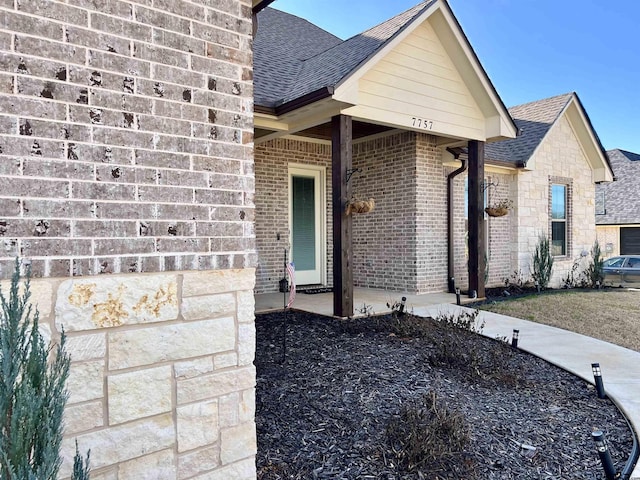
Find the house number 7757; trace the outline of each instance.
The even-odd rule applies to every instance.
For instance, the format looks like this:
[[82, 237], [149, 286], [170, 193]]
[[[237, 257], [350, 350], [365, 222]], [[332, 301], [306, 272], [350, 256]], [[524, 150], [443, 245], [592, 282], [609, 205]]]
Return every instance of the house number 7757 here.
[[428, 130], [432, 130], [433, 126], [433, 121], [420, 118], [416, 117], [412, 117], [412, 126], [415, 127], [424, 129]]

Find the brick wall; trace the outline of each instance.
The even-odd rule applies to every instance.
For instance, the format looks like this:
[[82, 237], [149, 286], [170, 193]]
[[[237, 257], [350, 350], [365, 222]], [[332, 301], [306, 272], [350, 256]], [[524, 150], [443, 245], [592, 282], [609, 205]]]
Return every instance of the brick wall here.
[[[513, 226], [517, 223], [514, 211], [510, 210], [508, 214], [502, 217], [495, 217], [485, 216], [485, 232], [487, 239], [488, 276], [486, 280], [486, 286], [491, 287], [503, 285], [506, 278], [510, 277], [514, 270], [511, 258], [513, 231]], [[463, 173], [454, 179], [454, 257], [455, 265], [454, 272], [457, 286], [463, 289], [468, 288], [467, 212], [465, 212], [465, 186], [467, 175]], [[487, 188], [487, 205], [495, 203], [503, 199], [515, 199], [516, 175], [497, 173], [486, 170], [485, 176], [487, 184], [493, 185]], [[445, 172], [445, 176], [455, 169], [447, 168]]]
[[[512, 231], [512, 225], [516, 222], [514, 210], [510, 210], [508, 214], [502, 217], [487, 217], [486, 226], [488, 238], [488, 273], [487, 286], [497, 286], [504, 285], [504, 280], [510, 276], [514, 270], [511, 261]], [[514, 187], [516, 176], [487, 172], [486, 177], [489, 184], [495, 185], [495, 187], [489, 187], [487, 194], [487, 205], [494, 204], [504, 199], [514, 200], [515, 196]]]
[[105, 6], [92, 0], [54, 1], [17, 0], [1, 9], [0, 60], [0, 191], [3, 250], [0, 259], [0, 274], [6, 277], [16, 254], [29, 260], [34, 276], [41, 277], [254, 266], [253, 241], [252, 96], [250, 36], [252, 27], [249, 2], [194, 2], [182, 1], [144, 2], [114, 1]]
[[352, 177], [354, 197], [358, 199], [375, 198], [375, 208], [373, 212], [353, 215], [354, 282], [356, 286], [415, 292], [417, 287], [416, 233], [417, 229], [416, 202], [417, 176], [416, 151], [416, 136], [409, 131], [355, 144], [353, 150], [353, 166], [362, 170]]
[[436, 138], [425, 134], [416, 134], [417, 155], [416, 159], [417, 185], [416, 207], [417, 211], [416, 247], [417, 279], [416, 292], [420, 293], [446, 291], [448, 280], [447, 257], [448, 253], [447, 212], [447, 178], [442, 161], [441, 151], [436, 145]]
[[[354, 284], [358, 286], [412, 292], [443, 291], [447, 286], [445, 196], [446, 180], [440, 154], [433, 137], [405, 132], [353, 143], [353, 167], [361, 170], [351, 178], [354, 198], [363, 199], [375, 198], [375, 211], [365, 214], [355, 214], [353, 218]], [[319, 165], [327, 168], [326, 204], [327, 232], [326, 252], [328, 285], [332, 284], [331, 197], [331, 146], [326, 144], [279, 139], [256, 146], [256, 224], [257, 246], [259, 256], [256, 291], [262, 293], [277, 291], [282, 272], [283, 249], [289, 248], [288, 191], [288, 164]]]
[[331, 146], [325, 144], [283, 139], [268, 141], [255, 147], [256, 207], [256, 237], [258, 256], [258, 263], [256, 277], [256, 293], [278, 292], [278, 281], [283, 277], [284, 250], [290, 251], [288, 171], [289, 164], [320, 166], [326, 168], [325, 214], [327, 222], [326, 263], [328, 285], [332, 285], [332, 233], [331, 200], [332, 196], [331, 181]]
[[92, 449], [92, 478], [255, 478], [253, 285], [255, 264], [251, 8], [249, 0], [109, 0], [0, 0], [0, 205], [0, 280], [12, 274], [14, 257], [20, 256], [36, 278], [33, 293], [44, 323], [56, 340], [63, 325], [68, 332], [72, 361], [62, 476], [69, 475], [74, 438], [78, 438], [81, 450]]

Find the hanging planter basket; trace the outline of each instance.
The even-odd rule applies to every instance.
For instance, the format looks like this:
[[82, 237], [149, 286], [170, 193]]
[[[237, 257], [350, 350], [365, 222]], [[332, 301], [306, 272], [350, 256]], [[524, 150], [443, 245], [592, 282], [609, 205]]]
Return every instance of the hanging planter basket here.
[[489, 216], [494, 217], [499, 217], [507, 215], [509, 210], [507, 207], [488, 207], [484, 209], [486, 210], [485, 211]]
[[375, 206], [375, 202], [373, 198], [368, 199], [370, 200], [360, 200], [352, 199], [347, 202], [345, 209], [346, 215], [358, 213], [368, 213], [374, 210]]

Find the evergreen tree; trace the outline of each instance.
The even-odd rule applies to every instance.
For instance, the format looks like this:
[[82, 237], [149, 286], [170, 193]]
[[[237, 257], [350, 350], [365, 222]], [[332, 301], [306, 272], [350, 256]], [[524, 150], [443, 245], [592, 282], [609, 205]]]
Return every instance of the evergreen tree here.
[[[11, 280], [8, 299], [0, 289], [0, 480], [56, 480], [61, 463], [59, 452], [63, 435], [63, 414], [68, 396], [65, 385], [69, 372], [70, 358], [65, 349], [65, 335], [63, 330], [58, 346], [47, 345], [38, 328], [39, 313], [29, 302], [30, 295], [29, 278], [25, 280], [22, 294], [19, 293], [19, 261], [16, 259], [16, 267]], [[88, 472], [88, 466], [79, 470]]]

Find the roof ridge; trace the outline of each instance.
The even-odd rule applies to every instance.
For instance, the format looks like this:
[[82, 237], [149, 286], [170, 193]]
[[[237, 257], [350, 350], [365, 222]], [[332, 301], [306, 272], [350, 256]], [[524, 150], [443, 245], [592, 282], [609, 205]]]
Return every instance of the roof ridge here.
[[295, 18], [303, 22], [332, 36], [336, 39], [341, 41], [345, 41], [333, 33], [313, 23], [307, 19], [301, 16], [282, 10], [269, 6], [264, 9], [264, 11], [272, 10], [284, 15]]
[[620, 148], [616, 148], [608, 150], [607, 149], [607, 153], [612, 152], [618, 151], [618, 152], [630, 154], [636, 156], [640, 156], [640, 153], [632, 152], [634, 151], [627, 150]]
[[[358, 34], [351, 37], [350, 38], [360, 35], [362, 35], [373, 30], [393, 21], [393, 20], [406, 14], [413, 9], [417, 10], [416, 14], [413, 16], [411, 20], [417, 16], [421, 14], [430, 4], [434, 3], [434, 0], [424, 0], [409, 8], [378, 24], [373, 26], [368, 29], [363, 31]], [[402, 25], [406, 25], [410, 20], [408, 20]]]
[[350, 37], [345, 39], [329, 48], [310, 57], [304, 59], [303, 63], [328, 53], [332, 50], [339, 48], [346, 43], [363, 36], [367, 33], [375, 30], [394, 21], [399, 17], [405, 15], [412, 10], [417, 9], [416, 14], [409, 19], [397, 28], [393, 34], [387, 38], [383, 44], [384, 45], [396, 35], [427, 8], [435, 1], [433, 0], [423, 0], [423, 1], [403, 11], [384, 21]]
[[523, 107], [531, 105], [538, 104], [549, 101], [558, 99], [564, 97], [572, 97], [576, 95], [575, 91], [565, 93], [556, 95], [540, 99], [527, 102], [521, 104], [515, 105], [508, 107], [509, 110]]

